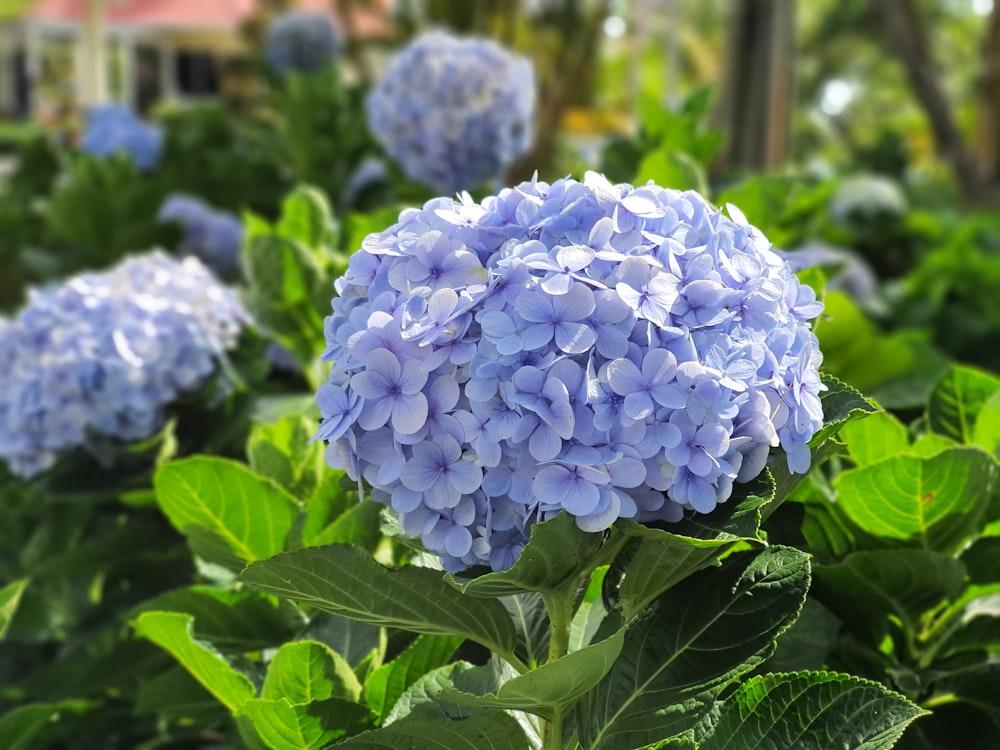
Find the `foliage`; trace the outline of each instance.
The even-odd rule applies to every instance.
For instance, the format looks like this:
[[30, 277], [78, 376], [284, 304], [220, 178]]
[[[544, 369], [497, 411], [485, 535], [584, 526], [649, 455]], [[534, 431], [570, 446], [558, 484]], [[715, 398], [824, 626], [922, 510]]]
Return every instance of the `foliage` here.
[[825, 624], [820, 635], [792, 630], [787, 637], [789, 655], [777, 654], [782, 669], [822, 664], [885, 684], [935, 713], [909, 731], [900, 747], [953, 747], [954, 740], [942, 740], [944, 727], [961, 715], [971, 728], [961, 738], [962, 746], [989, 746], [1000, 706], [987, 686], [993, 672], [993, 657], [1000, 647], [996, 601], [1000, 580], [991, 561], [1000, 524], [1000, 493], [997, 486], [1000, 379], [986, 372], [953, 366], [933, 389], [924, 413], [909, 427], [890, 413], [880, 411], [848, 423], [840, 432], [842, 450], [824, 471], [814, 473], [766, 527], [772, 539], [809, 549], [817, 558], [809, 603]]

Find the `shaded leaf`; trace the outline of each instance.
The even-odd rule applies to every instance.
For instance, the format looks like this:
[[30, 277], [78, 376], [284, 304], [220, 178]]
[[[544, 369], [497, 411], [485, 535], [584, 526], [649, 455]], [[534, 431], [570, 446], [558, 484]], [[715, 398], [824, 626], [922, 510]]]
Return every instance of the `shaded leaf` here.
[[773, 652], [775, 638], [794, 621], [802, 605], [809, 582], [809, 562], [806, 554], [789, 548], [771, 547], [762, 550], [731, 555], [721, 567], [696, 573], [662, 595], [628, 627], [622, 651], [608, 675], [573, 707], [572, 716], [580, 743], [585, 749], [624, 750], [655, 742], [688, 729], [710, 706], [716, 693], [737, 676], [753, 669]]
[[815, 566], [813, 573], [815, 590], [823, 602], [839, 613], [846, 622], [867, 624], [868, 634], [877, 644], [884, 634], [886, 616], [892, 615], [898, 618], [913, 632], [919, 631], [921, 616], [943, 601], [955, 598], [963, 590], [965, 569], [961, 562], [947, 555], [930, 551], [901, 549], [862, 551], [852, 553], [839, 564]]
[[83, 713], [92, 705], [82, 701], [66, 701], [59, 703], [34, 703], [18, 707], [0, 716], [0, 736], [3, 740], [5, 750], [30, 750], [44, 747], [48, 744], [39, 742], [45, 737], [46, 729], [56, 724], [64, 713]]
[[320, 548], [310, 548], [283, 554], [268, 560], [251, 564], [240, 577], [241, 581], [263, 591], [310, 604], [316, 608], [379, 625], [398, 627], [415, 632], [444, 635], [460, 635], [476, 641], [501, 653], [511, 653], [515, 642], [515, 631], [509, 615], [499, 602], [465, 596], [444, 581], [442, 573], [423, 568], [408, 567], [392, 570], [378, 564], [366, 551], [354, 546], [336, 544]]
[[374, 671], [369, 677], [364, 686], [365, 702], [377, 718], [378, 723], [384, 721], [401, 695], [419, 678], [432, 670], [445, 665], [463, 640], [460, 636], [440, 636], [424, 635], [419, 637], [395, 659]]
[[189, 614], [194, 618], [194, 637], [211, 641], [216, 648], [251, 651], [277, 645], [291, 638], [296, 626], [301, 623], [301, 613], [291, 605], [254, 592], [227, 590], [205, 586], [194, 586], [163, 593], [132, 611], [130, 620], [147, 611], [168, 611]]
[[618, 602], [627, 620], [642, 612], [652, 600], [694, 572], [710, 564], [731, 548], [735, 542], [744, 541], [759, 544], [760, 509], [773, 499], [773, 482], [768, 471], [750, 483], [737, 486], [732, 497], [711, 514], [694, 516], [680, 523], [667, 525], [657, 528], [622, 520], [615, 525], [624, 533], [639, 539], [613, 567], [624, 566], [622, 579], [617, 590]]
[[247, 676], [237, 671], [216, 651], [208, 645], [195, 640], [192, 631], [193, 618], [189, 615], [169, 612], [147, 612], [140, 615], [134, 623], [134, 628], [137, 634], [152, 641], [169, 652], [206, 688], [231, 711], [235, 712], [246, 701], [253, 697], [256, 691]]
[[458, 575], [449, 575], [446, 579], [464, 593], [479, 597], [493, 597], [518, 594], [527, 591], [557, 591], [578, 580], [584, 570], [591, 569], [602, 543], [602, 535], [580, 531], [572, 515], [561, 513], [554, 518], [532, 526], [529, 540], [512, 566], [505, 571], [488, 573], [470, 580]]
[[426, 706], [385, 727], [360, 734], [336, 746], [348, 750], [453, 750], [523, 750], [528, 745], [524, 733], [514, 718], [500, 711], [481, 711], [460, 719], [452, 719], [438, 709]]
[[140, 714], [154, 714], [166, 720], [187, 722], [204, 725], [212, 724], [226, 716], [226, 710], [214, 696], [209, 692], [187, 671], [181, 667], [174, 667], [140, 684], [134, 709]]
[[476, 695], [451, 689], [444, 690], [439, 696], [442, 700], [458, 705], [503, 708], [525, 711], [550, 719], [554, 709], [567, 706], [594, 687], [612, 667], [622, 647], [626, 630], [621, 629], [608, 638], [544, 664], [537, 668], [506, 681], [496, 692]]
[[712, 715], [709, 728], [697, 738], [699, 750], [750, 750], [770, 748], [863, 748], [867, 750], [889, 750], [912, 720], [928, 712], [877, 683], [846, 675], [823, 672], [801, 672], [788, 674], [772, 674], [753, 678], [743, 685]]

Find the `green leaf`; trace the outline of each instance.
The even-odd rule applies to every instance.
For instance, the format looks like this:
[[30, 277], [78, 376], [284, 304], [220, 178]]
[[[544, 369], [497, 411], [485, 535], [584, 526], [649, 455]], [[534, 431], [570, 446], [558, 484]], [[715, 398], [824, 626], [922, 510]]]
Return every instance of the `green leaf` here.
[[240, 710], [239, 716], [249, 717], [259, 737], [273, 750], [318, 750], [361, 726], [368, 715], [367, 707], [335, 697], [306, 704], [295, 705], [286, 698], [267, 699], [255, 698], [247, 701]]
[[976, 448], [953, 448], [927, 458], [903, 455], [890, 458], [875, 464], [843, 472], [834, 479], [839, 506], [848, 518], [868, 532], [887, 539], [902, 540], [926, 548], [946, 551], [959, 548], [969, 534], [976, 530], [986, 509], [986, 503], [996, 465], [989, 455]]
[[378, 625], [397, 627], [414, 632], [443, 635], [459, 635], [473, 640], [504, 654], [511, 653], [515, 642], [514, 626], [504, 607], [497, 601], [477, 599], [464, 595], [445, 582], [442, 573], [423, 568], [409, 567], [391, 570], [379, 565], [366, 551], [354, 546], [335, 544], [320, 548], [308, 548], [251, 564], [240, 577], [240, 581], [261, 590], [308, 604], [322, 610]]
[[993, 455], [1000, 455], [1000, 392], [991, 395], [983, 404], [976, 419], [971, 441]]
[[599, 642], [546, 663], [535, 669], [506, 681], [496, 692], [476, 695], [453, 689], [447, 689], [440, 693], [441, 700], [458, 705], [513, 709], [535, 714], [544, 718], [551, 718], [555, 709], [564, 708], [592, 689], [611, 669], [622, 648], [626, 630], [621, 629], [611, 636]]
[[1000, 722], [1000, 707], [997, 702], [997, 694], [996, 687], [1000, 678], [1000, 664], [994, 663], [981, 664], [939, 680], [934, 686], [936, 694], [976, 706], [990, 715], [995, 723]]
[[417, 679], [432, 670], [445, 665], [464, 639], [457, 636], [441, 636], [421, 635], [397, 657], [373, 672], [365, 683], [364, 688], [365, 702], [377, 718], [377, 723], [382, 723], [389, 714], [398, 699]]
[[835, 644], [841, 623], [833, 613], [814, 598], [810, 597], [806, 601], [799, 616], [787, 631], [778, 638], [775, 653], [761, 668], [769, 672], [799, 671], [809, 669], [819, 669], [827, 662], [827, 658]]
[[452, 719], [435, 707], [426, 706], [385, 727], [363, 733], [335, 746], [347, 750], [462, 750], [524, 750], [528, 745], [523, 731], [515, 719], [509, 715], [499, 711], [481, 711], [460, 719]]
[[[303, 535], [303, 546], [321, 546], [334, 543], [353, 543], [371, 551], [375, 549], [382, 538], [380, 527], [381, 514], [384, 506], [369, 499], [358, 501], [354, 499], [351, 505], [332, 522], [310, 534], [308, 523]], [[314, 506], [310, 505], [310, 513]]]
[[967, 549], [962, 552], [960, 559], [965, 565], [970, 583], [979, 584], [1000, 583], [1000, 537], [984, 537], [977, 540]]
[[386, 648], [386, 636], [383, 628], [326, 612], [317, 612], [312, 615], [309, 625], [303, 633], [301, 637], [321, 642], [346, 659], [362, 682], [367, 678], [368, 672], [381, 666]]
[[[457, 661], [429, 671], [410, 685], [396, 701], [384, 722], [388, 726], [428, 704], [441, 704], [438, 697], [443, 691], [457, 687], [465, 692], [474, 693], [483, 693], [497, 688], [496, 676], [492, 667], [478, 667], [464, 661]], [[449, 715], [455, 717], [471, 715], [479, 710], [447, 705]]]
[[975, 441], [975, 427], [978, 415], [987, 401], [1000, 390], [1000, 378], [986, 372], [962, 366], [953, 366], [951, 370], [938, 384], [932, 393], [927, 410], [927, 418], [932, 429], [961, 443], [969, 444]]
[[282, 216], [276, 227], [281, 236], [301, 242], [304, 246], [313, 248], [322, 246], [330, 240], [332, 217], [329, 205], [325, 195], [321, 191], [309, 186], [297, 186], [282, 202]]
[[445, 578], [463, 593], [479, 597], [495, 597], [518, 594], [527, 591], [549, 592], [560, 591], [569, 584], [575, 584], [584, 571], [592, 568], [602, 544], [602, 535], [581, 531], [572, 515], [561, 513], [554, 518], [532, 526], [529, 540], [512, 566], [505, 571], [489, 573], [470, 579], [451, 574]]
[[937, 650], [938, 659], [954, 654], [982, 649], [990, 651], [1000, 651], [1000, 594], [971, 603], [962, 614], [962, 621], [948, 636]]
[[316, 429], [316, 422], [303, 415], [290, 415], [274, 423], [255, 425], [248, 438], [246, 449], [250, 467], [257, 473], [273, 480], [284, 488], [294, 497], [303, 499], [312, 494], [326, 470], [324, 455], [324, 446], [323, 442], [309, 443]]
[[686, 730], [708, 709], [715, 694], [736, 677], [751, 670], [774, 651], [774, 639], [796, 619], [809, 585], [809, 556], [791, 548], [771, 547], [759, 551], [739, 553], [728, 557], [721, 567], [697, 572], [661, 596], [628, 627], [622, 651], [608, 675], [571, 709], [578, 739], [585, 750], [625, 750], [652, 743]]
[[357, 702], [361, 695], [362, 687], [347, 661], [324, 644], [314, 641], [298, 641], [284, 644], [270, 661], [261, 692], [261, 698], [274, 700], [285, 699], [292, 705], [304, 704], [334, 698]]
[[216, 651], [208, 645], [195, 640], [193, 636], [193, 619], [190, 615], [167, 612], [147, 612], [140, 615], [133, 626], [138, 635], [149, 639], [170, 653], [207, 689], [233, 713], [255, 694], [255, 689], [247, 676], [237, 671]]
[[546, 659], [549, 647], [550, 621], [543, 595], [537, 592], [528, 592], [520, 595], [505, 597], [500, 599], [513, 620], [518, 638], [517, 655], [532, 668]]
[[66, 701], [58, 703], [34, 703], [15, 708], [0, 716], [0, 736], [3, 740], [4, 750], [40, 750], [49, 744], [39, 742], [45, 737], [46, 729], [56, 724], [64, 713], [83, 713], [92, 705], [82, 701]]
[[852, 552], [842, 563], [814, 567], [814, 589], [825, 603], [835, 609], [845, 622], [866, 623], [869, 637], [878, 643], [885, 633], [885, 616], [894, 615], [912, 632], [918, 632], [922, 615], [943, 601], [957, 597], [964, 587], [965, 568], [962, 563], [948, 555], [930, 551], [901, 549]]
[[682, 152], [665, 149], [657, 149], [643, 158], [639, 166], [637, 175], [634, 182], [638, 185], [652, 180], [661, 185], [670, 185], [679, 190], [694, 190], [707, 194], [707, 184], [703, 168], [690, 156]]
[[854, 748], [866, 750], [889, 750], [912, 720], [928, 712], [877, 683], [846, 675], [823, 672], [801, 672], [786, 674], [772, 674], [753, 678], [739, 688], [712, 717], [710, 729], [697, 738], [699, 750], [764, 750], [768, 748]]
[[851, 458], [858, 466], [865, 466], [907, 452], [910, 446], [909, 437], [906, 427], [897, 419], [887, 412], [882, 411], [866, 415], [862, 418], [853, 420], [843, 425], [839, 434], [846, 445]]
[[0, 589], [0, 641], [4, 638], [17, 610], [19, 604], [24, 591], [30, 581], [26, 577], [12, 582]]
[[134, 619], [143, 611], [168, 611], [189, 614], [194, 618], [194, 633], [197, 638], [211, 641], [216, 648], [245, 652], [275, 646], [291, 638], [296, 625], [301, 624], [302, 614], [291, 605], [254, 592], [226, 590], [204, 586], [194, 586], [164, 593], [144, 603], [133, 611], [129, 619]]
[[140, 684], [134, 710], [139, 714], [152, 714], [169, 721], [179, 721], [199, 725], [211, 725], [226, 717], [226, 710], [213, 695], [209, 692], [187, 671], [181, 667], [174, 667]]
[[842, 426], [850, 420], [878, 411], [877, 407], [857, 390], [828, 373], [821, 373], [821, 381], [828, 389], [820, 394], [821, 405], [823, 410], [824, 422], [823, 426], [810, 441], [810, 447], [814, 450], [838, 432]]
[[615, 525], [624, 533], [639, 540], [613, 565], [612, 570], [620, 568], [624, 574], [617, 591], [618, 602], [627, 621], [641, 612], [652, 600], [694, 572], [708, 565], [732, 548], [734, 543], [743, 541], [758, 544], [761, 515], [760, 509], [773, 499], [774, 490], [770, 472], [766, 472], [750, 483], [735, 486], [733, 497], [710, 514], [693, 516], [679, 523], [657, 528], [622, 520]]
[[207, 456], [197, 456], [164, 464], [154, 476], [154, 485], [160, 506], [174, 527], [186, 535], [191, 526], [208, 530], [224, 540], [235, 555], [246, 561], [265, 559], [280, 552], [297, 513], [296, 501], [272, 481], [259, 476], [238, 462]]

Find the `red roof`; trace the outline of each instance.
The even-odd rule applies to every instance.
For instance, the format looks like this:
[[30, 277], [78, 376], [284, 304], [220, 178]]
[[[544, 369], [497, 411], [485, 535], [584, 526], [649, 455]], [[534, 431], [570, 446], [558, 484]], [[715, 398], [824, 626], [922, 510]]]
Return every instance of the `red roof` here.
[[[234, 27], [248, 16], [256, 7], [256, 0], [105, 0], [105, 18], [107, 23], [114, 26], [140, 26], [186, 28], [225, 28]], [[85, 0], [37, 0], [25, 16], [32, 20], [78, 24], [84, 16]], [[385, 10], [389, 4], [388, 0], [379, 0], [377, 9], [370, 10], [358, 8], [353, 15], [356, 32], [363, 37], [385, 31]], [[331, 14], [331, 0], [301, 0], [296, 4], [303, 10]]]

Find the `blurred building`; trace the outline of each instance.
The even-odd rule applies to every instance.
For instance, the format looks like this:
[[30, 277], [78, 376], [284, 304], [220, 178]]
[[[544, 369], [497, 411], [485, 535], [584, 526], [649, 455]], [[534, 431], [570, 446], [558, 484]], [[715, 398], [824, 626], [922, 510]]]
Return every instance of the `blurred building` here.
[[[18, 0], [21, 11], [0, 16], [0, 117], [44, 116], [52, 109], [70, 108], [115, 101], [142, 111], [160, 100], [187, 100], [217, 95], [227, 60], [247, 55], [247, 42], [240, 29], [254, 14], [260, 0]], [[293, 0], [290, 4], [306, 10], [332, 15], [334, 22], [360, 39], [385, 35], [389, 0], [339, 3], [335, 0]]]

